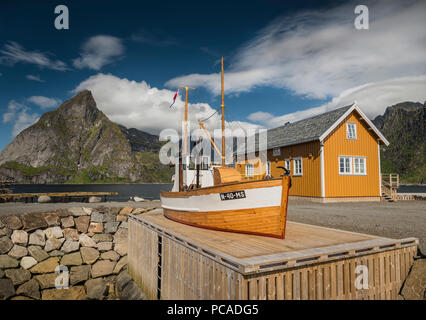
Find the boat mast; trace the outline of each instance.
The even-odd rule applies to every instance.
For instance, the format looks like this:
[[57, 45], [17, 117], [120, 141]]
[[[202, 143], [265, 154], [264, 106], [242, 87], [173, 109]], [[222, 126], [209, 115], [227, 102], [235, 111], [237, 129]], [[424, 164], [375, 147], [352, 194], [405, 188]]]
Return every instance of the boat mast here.
[[194, 88], [186, 86], [182, 87], [178, 87], [180, 88], [178, 89], [183, 88], [185, 89], [185, 114], [184, 127], [185, 125], [184, 132], [184, 153], [183, 153], [186, 157], [187, 149], [187, 141], [188, 123], [188, 89], [190, 89], [194, 90], [195, 88]]
[[222, 166], [225, 166], [225, 154], [226, 156], [225, 149], [225, 116], [224, 111], [225, 107], [224, 102], [224, 78], [223, 61], [223, 57], [222, 55], [221, 62], [221, 92], [222, 102], [221, 104], [222, 120]]

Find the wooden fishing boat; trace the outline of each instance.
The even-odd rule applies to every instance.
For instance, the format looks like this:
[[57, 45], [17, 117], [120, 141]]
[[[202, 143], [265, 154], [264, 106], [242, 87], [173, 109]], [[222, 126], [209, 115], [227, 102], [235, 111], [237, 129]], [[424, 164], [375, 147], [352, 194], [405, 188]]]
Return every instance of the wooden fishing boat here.
[[[190, 157], [185, 154], [187, 142], [185, 133], [185, 146], [183, 155], [180, 155], [178, 163], [175, 167], [174, 184], [172, 191], [168, 192], [161, 192], [161, 203], [165, 217], [177, 222], [193, 226], [215, 230], [250, 234], [284, 239], [289, 189], [291, 185], [290, 176], [286, 175], [276, 179], [267, 178], [256, 180], [250, 180], [243, 176], [234, 168], [225, 166], [225, 155], [222, 155], [206, 130], [211, 142], [222, 158], [222, 166], [213, 166], [209, 164], [201, 170], [201, 162], [191, 167], [189, 161]], [[222, 150], [225, 150], [224, 121], [223, 59], [223, 58], [222, 60]], [[189, 87], [182, 87], [186, 89], [185, 110], [185, 132], [187, 129], [187, 95]], [[201, 127], [205, 129], [200, 120]]]

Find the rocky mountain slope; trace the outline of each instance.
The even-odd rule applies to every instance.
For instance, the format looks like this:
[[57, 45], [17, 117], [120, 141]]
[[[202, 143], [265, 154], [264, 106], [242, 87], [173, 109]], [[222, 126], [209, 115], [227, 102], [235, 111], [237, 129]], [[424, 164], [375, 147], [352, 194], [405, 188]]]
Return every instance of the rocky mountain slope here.
[[129, 130], [110, 121], [103, 112], [98, 109], [91, 92], [86, 90], [80, 93], [60, 106], [57, 110], [44, 113], [37, 123], [22, 131], [0, 154], [0, 177], [12, 177], [17, 182], [46, 183], [133, 182], [170, 182], [171, 169], [160, 164], [158, 158], [157, 153], [161, 145], [157, 137], [133, 129]]
[[426, 101], [424, 104], [412, 102], [402, 102], [387, 108], [384, 114], [375, 118], [373, 122], [389, 141], [390, 145], [381, 149], [381, 168], [383, 173], [399, 173], [402, 181], [409, 183], [426, 183], [426, 158], [425, 154], [426, 150]]

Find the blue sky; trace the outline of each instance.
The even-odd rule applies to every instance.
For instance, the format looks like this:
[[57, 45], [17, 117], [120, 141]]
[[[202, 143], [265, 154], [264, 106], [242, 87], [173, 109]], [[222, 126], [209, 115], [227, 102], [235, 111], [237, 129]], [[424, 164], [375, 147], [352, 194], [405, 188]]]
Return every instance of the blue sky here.
[[[114, 121], [124, 125], [155, 133], [165, 128], [177, 126], [184, 101], [178, 99], [175, 111], [168, 108], [177, 85], [191, 85], [198, 88], [189, 95], [194, 119], [210, 115], [220, 104], [219, 87], [219, 59], [222, 54], [225, 60], [226, 119], [232, 125], [251, 127], [273, 127], [358, 101], [361, 108], [371, 117], [383, 113], [386, 106], [405, 100], [425, 102], [426, 98], [425, 1], [383, 1], [365, 2], [369, 10], [369, 30], [356, 30], [354, 26], [356, 2], [281, 1], [277, 0], [235, 1], [173, 1], [149, 2], [121, 1], [1, 1], [0, 10], [0, 151], [8, 144], [18, 132], [36, 121], [41, 114], [55, 108], [80, 90], [88, 89], [92, 91], [100, 109]], [[70, 19], [70, 30], [56, 30], [54, 8], [59, 4], [68, 5]], [[219, 124], [216, 116], [207, 124], [212, 128]]]

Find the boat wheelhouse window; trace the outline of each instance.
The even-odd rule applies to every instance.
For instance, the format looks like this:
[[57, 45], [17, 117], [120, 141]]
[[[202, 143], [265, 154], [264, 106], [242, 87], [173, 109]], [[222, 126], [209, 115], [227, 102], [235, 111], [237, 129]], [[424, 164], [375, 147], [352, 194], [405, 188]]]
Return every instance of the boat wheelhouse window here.
[[352, 174], [352, 158], [347, 156], [339, 156], [339, 174]]
[[187, 169], [191, 170], [195, 170], [195, 163], [196, 159], [192, 157], [190, 157], [189, 160], [189, 168]]
[[209, 166], [209, 157], [205, 156], [203, 156], [202, 159], [201, 166], [201, 170], [208, 170]]
[[280, 156], [281, 152], [280, 154], [280, 148], [273, 148], [273, 156]]
[[271, 163], [269, 160], [266, 164], [266, 174], [267, 176], [271, 176]]
[[254, 165], [252, 164], [246, 164], [245, 167], [245, 175], [249, 177], [253, 176], [254, 174]]
[[294, 158], [293, 161], [294, 167], [293, 176], [299, 176], [303, 175], [302, 160], [302, 158]]
[[358, 139], [357, 138], [356, 131], [356, 123], [347, 122], [347, 139], [354, 140]]

